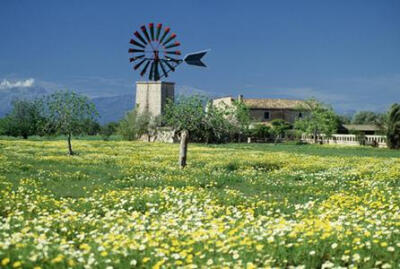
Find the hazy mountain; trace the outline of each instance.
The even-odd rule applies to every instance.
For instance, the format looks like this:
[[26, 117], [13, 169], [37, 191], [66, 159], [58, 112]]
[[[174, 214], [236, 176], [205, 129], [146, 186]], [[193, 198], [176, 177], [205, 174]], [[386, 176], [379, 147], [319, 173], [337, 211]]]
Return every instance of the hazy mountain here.
[[135, 95], [123, 95], [117, 96], [101, 97], [93, 98], [92, 100], [96, 107], [100, 115], [99, 122], [102, 124], [107, 123], [111, 121], [117, 121], [123, 118], [126, 112], [133, 109], [134, 105]]
[[31, 86], [33, 87], [13, 87], [5, 89], [0, 89], [0, 117], [2, 117], [10, 111], [12, 107], [11, 106], [13, 100], [16, 99], [22, 99], [31, 100], [35, 98], [40, 97], [49, 93], [49, 91], [41, 87]]
[[[130, 95], [111, 96], [103, 97], [97, 97], [92, 99], [100, 115], [99, 122], [103, 124], [112, 121], [117, 121], [122, 118], [127, 111], [131, 110], [134, 106], [135, 95]], [[31, 86], [33, 87], [14, 87], [7, 89], [0, 89], [0, 117], [3, 117], [12, 110], [12, 100], [19, 99], [32, 100], [39, 97], [49, 94], [54, 91], [45, 89], [41, 87]]]

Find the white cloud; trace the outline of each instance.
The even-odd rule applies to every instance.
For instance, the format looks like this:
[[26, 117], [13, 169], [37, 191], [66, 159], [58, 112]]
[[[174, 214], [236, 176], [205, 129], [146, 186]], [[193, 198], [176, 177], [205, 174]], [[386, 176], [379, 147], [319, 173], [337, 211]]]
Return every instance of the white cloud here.
[[25, 88], [33, 86], [33, 85], [35, 81], [33, 78], [29, 78], [29, 79], [17, 81], [11, 81], [4, 79], [4, 80], [0, 82], [0, 90], [7, 89], [18, 87], [25, 87]]

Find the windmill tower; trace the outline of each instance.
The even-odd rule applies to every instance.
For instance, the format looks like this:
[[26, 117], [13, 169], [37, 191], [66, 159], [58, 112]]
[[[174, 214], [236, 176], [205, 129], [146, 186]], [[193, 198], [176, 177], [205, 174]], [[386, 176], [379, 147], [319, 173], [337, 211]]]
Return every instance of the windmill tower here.
[[129, 61], [135, 63], [134, 70], [142, 68], [140, 74], [143, 78], [148, 71], [148, 81], [140, 81], [136, 83], [136, 105], [140, 113], [148, 110], [154, 117], [162, 114], [168, 99], [174, 100], [174, 91], [175, 83], [160, 81], [163, 77], [167, 78], [170, 71], [174, 72], [178, 65], [184, 62], [190, 65], [207, 67], [200, 59], [208, 52], [206, 51], [188, 54], [183, 59], [177, 58], [182, 53], [176, 48], [180, 46], [180, 42], [174, 41], [177, 35], [171, 32], [169, 27], [163, 28], [162, 24], [158, 24], [155, 28], [153, 23], [149, 23], [147, 28], [146, 25], [141, 26], [141, 32], [134, 32], [134, 38], [130, 40], [130, 44], [135, 47], [129, 48], [128, 52], [133, 54]]
[[173, 101], [174, 99], [174, 93], [175, 83], [171, 82], [155, 81], [137, 81], [136, 84], [136, 106], [139, 112], [139, 113], [148, 112], [153, 116], [157, 116], [163, 114], [165, 106], [169, 99]]

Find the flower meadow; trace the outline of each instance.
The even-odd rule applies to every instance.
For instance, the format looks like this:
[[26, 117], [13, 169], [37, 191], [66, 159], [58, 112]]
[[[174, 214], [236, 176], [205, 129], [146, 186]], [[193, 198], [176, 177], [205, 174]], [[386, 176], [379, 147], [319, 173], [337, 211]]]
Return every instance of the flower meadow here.
[[178, 145], [134, 142], [74, 140], [75, 149], [80, 155], [67, 156], [65, 141], [40, 141], [0, 140], [0, 268], [400, 268], [400, 153], [382, 149], [342, 148], [313, 145], [263, 145], [259, 144], [217, 145], [189, 145], [188, 167], [181, 171], [177, 165]]

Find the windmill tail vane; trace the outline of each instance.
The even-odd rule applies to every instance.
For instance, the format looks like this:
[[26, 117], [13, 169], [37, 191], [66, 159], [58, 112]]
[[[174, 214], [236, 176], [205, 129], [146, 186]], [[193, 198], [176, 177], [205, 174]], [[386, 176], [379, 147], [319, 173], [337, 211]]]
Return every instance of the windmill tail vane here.
[[177, 48], [182, 44], [176, 40], [177, 35], [171, 32], [170, 27], [165, 27], [160, 23], [155, 27], [153, 23], [149, 23], [147, 28], [146, 25], [140, 26], [140, 31], [135, 31], [130, 43], [133, 47], [127, 51], [133, 55], [129, 58], [130, 62], [134, 64], [133, 69], [136, 70], [140, 68], [140, 75], [145, 76], [148, 72], [148, 79], [151, 80], [157, 81], [164, 77], [166, 78], [170, 72], [174, 72], [178, 66], [182, 63], [195, 66], [206, 67], [206, 65], [201, 60], [209, 50], [205, 50], [187, 54], [182, 60], [179, 56], [183, 53]]

